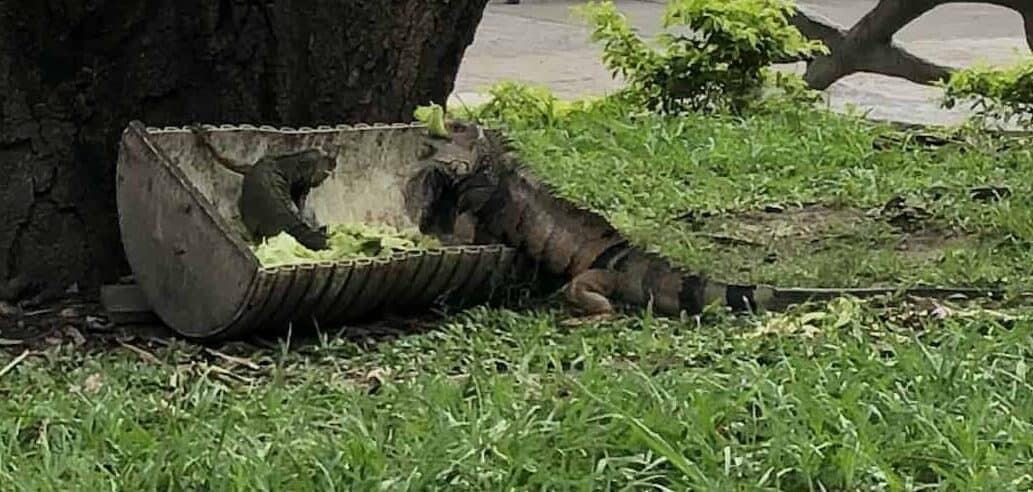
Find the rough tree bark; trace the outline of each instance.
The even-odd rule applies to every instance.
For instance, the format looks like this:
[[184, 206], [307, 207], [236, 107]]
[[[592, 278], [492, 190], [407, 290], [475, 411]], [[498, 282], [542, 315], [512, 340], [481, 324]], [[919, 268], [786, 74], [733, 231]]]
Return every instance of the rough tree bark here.
[[78, 283], [88, 289], [128, 273], [119, 240], [114, 197], [114, 169], [119, 135], [129, 120], [140, 119], [151, 126], [183, 125], [193, 121], [297, 126], [341, 123], [409, 121], [415, 105], [433, 101], [444, 104], [467, 46], [471, 43], [488, 0], [0, 0], [0, 281], [23, 275], [53, 287]]
[[[892, 41], [893, 35], [902, 28], [925, 13], [939, 6], [951, 3], [960, 3], [964, 0], [879, 0], [878, 4], [849, 29], [841, 28], [828, 20], [800, 9], [790, 20], [806, 37], [823, 41], [830, 49], [830, 54], [809, 60], [804, 79], [811, 88], [823, 90], [841, 78], [856, 72], [866, 72], [901, 77], [917, 83], [930, 84], [947, 78], [954, 69], [925, 60], [906, 51]], [[979, 3], [986, 3], [1013, 9], [1023, 17], [1027, 43], [1033, 50], [1033, 0], [967, 0]]]

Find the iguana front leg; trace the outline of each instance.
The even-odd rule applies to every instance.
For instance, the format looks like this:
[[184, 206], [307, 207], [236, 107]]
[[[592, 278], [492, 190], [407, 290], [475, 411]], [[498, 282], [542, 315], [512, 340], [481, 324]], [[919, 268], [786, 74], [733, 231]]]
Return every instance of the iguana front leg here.
[[296, 239], [300, 244], [313, 251], [323, 250], [328, 248], [328, 239], [326, 235], [318, 229], [315, 229], [305, 224], [299, 220], [296, 224], [290, 226], [286, 232]]
[[301, 195], [298, 200], [297, 207], [298, 213], [301, 218], [303, 223], [308, 226], [325, 234], [327, 229], [326, 226], [319, 223], [314, 211], [306, 206], [307, 193]]
[[441, 242], [446, 245], [480, 245], [498, 243], [501, 242], [489, 233], [484, 227], [480, 226], [474, 213], [470, 212], [464, 212], [454, 219], [451, 233], [442, 235]]
[[293, 177], [280, 171], [278, 174], [264, 175], [267, 181], [264, 185], [272, 194], [279, 203], [279, 210], [273, 213], [280, 215], [276, 221], [286, 232], [307, 248], [313, 250], [323, 250], [328, 248], [328, 240], [324, 227], [319, 227], [315, 220], [314, 213], [307, 219], [304, 207], [309, 190], [292, 190], [292, 184], [300, 181], [305, 178], [292, 179]]
[[[281, 219], [285, 225], [284, 230], [306, 248], [313, 250], [322, 250], [328, 248], [328, 240], [325, 227], [319, 227], [315, 219], [314, 213], [309, 210], [309, 217], [306, 217], [306, 213], [296, 204], [286, 196], [280, 199], [285, 209], [282, 213], [286, 215]], [[304, 202], [302, 198], [302, 207]]]
[[328, 248], [328, 238], [326, 234], [326, 226], [320, 227], [316, 221], [314, 214], [310, 209], [307, 213], [304, 209], [300, 209], [292, 202], [289, 206], [291, 214], [288, 223], [287, 232], [306, 248], [313, 250], [322, 250]]

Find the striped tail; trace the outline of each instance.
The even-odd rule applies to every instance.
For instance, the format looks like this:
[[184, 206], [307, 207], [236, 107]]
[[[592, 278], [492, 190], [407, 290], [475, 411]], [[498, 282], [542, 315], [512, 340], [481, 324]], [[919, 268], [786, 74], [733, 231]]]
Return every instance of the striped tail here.
[[1005, 292], [996, 289], [957, 287], [912, 287], [908, 288], [894, 287], [852, 288], [782, 288], [765, 285], [727, 285], [712, 281], [704, 288], [706, 301], [728, 306], [735, 311], [782, 311], [791, 306], [814, 301], [825, 301], [843, 297], [854, 297], [863, 299], [881, 296], [900, 294], [939, 299], [957, 297], [970, 299], [975, 298], [1002, 299]]

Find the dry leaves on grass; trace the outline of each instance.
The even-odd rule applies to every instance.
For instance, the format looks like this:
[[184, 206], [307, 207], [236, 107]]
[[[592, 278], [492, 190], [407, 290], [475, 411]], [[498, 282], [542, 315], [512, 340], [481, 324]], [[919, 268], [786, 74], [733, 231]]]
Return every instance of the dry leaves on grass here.
[[103, 387], [103, 377], [101, 373], [93, 373], [86, 377], [81, 384], [74, 384], [70, 386], [69, 391], [73, 393], [78, 393], [95, 394]]
[[815, 338], [827, 329], [836, 330], [860, 321], [863, 317], [862, 306], [858, 300], [847, 298], [839, 298], [829, 302], [816, 311], [781, 313], [767, 317], [751, 331], [745, 334], [748, 339], [768, 335], [799, 335], [809, 338]]

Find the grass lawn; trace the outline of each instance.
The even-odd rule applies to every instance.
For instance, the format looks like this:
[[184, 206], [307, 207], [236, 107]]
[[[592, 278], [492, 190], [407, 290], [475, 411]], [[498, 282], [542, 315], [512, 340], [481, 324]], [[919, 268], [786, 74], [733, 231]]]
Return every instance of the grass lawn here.
[[[920, 300], [863, 303], [845, 299], [773, 315], [735, 317], [717, 311], [689, 320], [656, 319], [643, 311], [609, 323], [572, 328], [561, 325], [562, 310], [507, 311], [478, 308], [452, 315], [430, 332], [375, 343], [331, 337], [304, 344], [264, 349], [224, 347], [218, 353], [182, 343], [87, 351], [62, 345], [23, 360], [0, 378], [0, 490], [646, 490], [1028, 490], [1033, 487], [1033, 325], [1028, 308], [983, 302], [936, 305]], [[618, 106], [605, 104], [538, 124], [512, 124], [511, 132], [524, 156], [560, 193], [601, 211], [633, 239], [720, 279], [806, 286], [860, 286], [916, 282], [1019, 286], [1033, 284], [1033, 147], [1020, 143], [1005, 147], [984, 137], [940, 148], [923, 148], [852, 118], [809, 109], [783, 107], [742, 119], [694, 116], [671, 118], [627, 116]], [[1011, 194], [1000, 200], [971, 198], [973, 187], [1006, 186]], [[17, 354], [0, 356], [4, 366]]]

